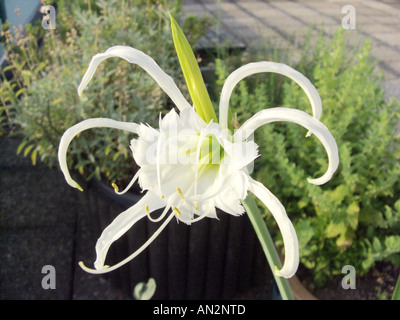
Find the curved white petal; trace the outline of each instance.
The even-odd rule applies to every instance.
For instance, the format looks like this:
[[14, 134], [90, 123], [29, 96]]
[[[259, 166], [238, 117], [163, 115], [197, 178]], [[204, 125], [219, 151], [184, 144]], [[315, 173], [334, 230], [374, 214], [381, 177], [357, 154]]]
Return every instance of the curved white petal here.
[[286, 213], [285, 209], [279, 200], [262, 184], [249, 177], [249, 189], [257, 198], [261, 200], [270, 211], [277, 223], [282, 235], [285, 249], [285, 257], [284, 264], [281, 270], [275, 270], [276, 275], [288, 278], [292, 277], [297, 270], [299, 263], [299, 248], [297, 234], [291, 222]]
[[126, 46], [112, 46], [103, 53], [99, 53], [92, 57], [90, 64], [78, 88], [78, 94], [81, 95], [83, 90], [86, 88], [99, 64], [106, 59], [113, 57], [118, 57], [124, 59], [130, 63], [136, 64], [140, 66], [153, 78], [172, 100], [180, 111], [188, 107], [191, 107], [184, 97], [172, 78], [163, 71], [151, 57], [134, 48]]
[[325, 147], [328, 156], [329, 162], [328, 168], [326, 172], [322, 177], [315, 179], [307, 179], [310, 183], [318, 185], [324, 184], [330, 180], [335, 172], [339, 164], [339, 157], [338, 148], [335, 139], [325, 125], [315, 118], [300, 110], [288, 108], [282, 108], [273, 108], [260, 111], [244, 123], [240, 129], [236, 131], [234, 136], [236, 142], [236, 139], [245, 139], [253, 133], [256, 129], [265, 124], [280, 121], [286, 121], [295, 123], [300, 125], [307, 129], [317, 137]]
[[124, 234], [138, 221], [144, 217], [149, 213], [165, 206], [165, 201], [161, 200], [158, 196], [151, 192], [147, 192], [136, 204], [118, 215], [112, 222], [112, 223], [105, 228], [97, 241], [95, 249], [96, 251], [96, 260], [94, 264], [96, 269], [99, 270], [103, 269], [105, 260], [108, 250], [112, 243], [119, 239]]
[[124, 122], [120, 122], [115, 120], [104, 118], [94, 118], [85, 120], [73, 126], [66, 130], [61, 138], [58, 151], [58, 158], [60, 167], [68, 184], [73, 187], [78, 189], [82, 191], [82, 189], [77, 182], [72, 179], [69, 173], [66, 159], [68, 147], [73, 138], [78, 134], [83, 131], [88, 129], [100, 127], [104, 127], [125, 130], [136, 134], [138, 125], [135, 123]]
[[266, 61], [250, 63], [239, 68], [230, 74], [224, 84], [221, 93], [219, 108], [219, 123], [224, 128], [228, 128], [228, 112], [230, 96], [237, 83], [244, 78], [253, 74], [267, 72], [271, 72], [281, 74], [290, 78], [296, 82], [305, 92], [310, 100], [313, 113], [313, 116], [318, 119], [320, 118], [322, 112], [321, 99], [316, 89], [310, 81], [303, 74], [284, 64]]
[[105, 266], [101, 269], [92, 269], [85, 266], [82, 261], [79, 264], [81, 268], [89, 273], [96, 274], [102, 274], [110, 272], [115, 270], [127, 263], [133, 259], [146, 249], [157, 237], [165, 228], [175, 215], [173, 212], [162, 224], [157, 230], [142, 246], [129, 256], [115, 265], [114, 265], [110, 267], [105, 267]]

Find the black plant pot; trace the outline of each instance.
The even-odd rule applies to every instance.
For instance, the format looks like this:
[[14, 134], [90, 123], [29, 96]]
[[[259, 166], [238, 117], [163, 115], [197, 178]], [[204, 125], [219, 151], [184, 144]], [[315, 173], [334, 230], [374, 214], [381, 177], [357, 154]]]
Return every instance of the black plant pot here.
[[[173, 219], [166, 228], [149, 247], [132, 261], [107, 275], [112, 278], [113, 283], [131, 295], [136, 284], [152, 277], [156, 280], [157, 289], [153, 299], [231, 299], [237, 294], [258, 284], [265, 277], [267, 268], [265, 258], [255, 233], [247, 216], [234, 217], [219, 210], [218, 215], [219, 219], [204, 219], [190, 226]], [[116, 195], [111, 187], [97, 180], [92, 180], [88, 185], [84, 194], [89, 203], [91, 213], [89, 217], [93, 232], [98, 237], [103, 229], [120, 213], [136, 203], [143, 194], [128, 193], [123, 195]], [[106, 264], [111, 265], [124, 259], [143, 244], [158, 228], [162, 222], [154, 223], [145, 218], [133, 226], [127, 233], [111, 246], [107, 259]], [[94, 247], [96, 239], [92, 241]]]

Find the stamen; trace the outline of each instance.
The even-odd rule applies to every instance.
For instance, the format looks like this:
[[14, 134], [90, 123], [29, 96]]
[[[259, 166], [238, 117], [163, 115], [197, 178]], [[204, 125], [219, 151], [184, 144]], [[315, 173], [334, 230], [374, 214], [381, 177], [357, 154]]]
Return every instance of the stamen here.
[[180, 188], [178, 188], [176, 189], [178, 193], [182, 200], [184, 199], [183, 196], [182, 192]]
[[114, 188], [115, 193], [121, 195], [127, 192], [132, 186], [135, 183], [139, 176], [140, 170], [138, 170], [128, 185], [123, 191], [119, 192], [119, 190], [118, 186], [114, 183], [112, 183], [112, 187]]
[[154, 222], [158, 222], [164, 218], [164, 217], [167, 213], [170, 208], [171, 207], [167, 205], [164, 209], [162, 213], [159, 217], [155, 219], [151, 217], [150, 213], [148, 213], [148, 217], [150, 221]]
[[194, 201], [195, 210], [198, 211], [198, 201]]
[[168, 200], [168, 201], [165, 207], [163, 212], [162, 213], [159, 217], [155, 219], [148, 215], [149, 220], [153, 222], [157, 222], [163, 219], [168, 212], [171, 207], [175, 201], [176, 201], [178, 196], [175, 194], [173, 194]]
[[147, 205], [145, 205], [145, 210], [148, 216], [150, 217], [150, 215], [149, 206]]
[[173, 210], [177, 212], [179, 218], [181, 215], [181, 213], [177, 207], [173, 207]]
[[118, 193], [119, 189], [117, 185], [114, 183], [112, 183], [112, 187], [113, 187], [116, 193]]

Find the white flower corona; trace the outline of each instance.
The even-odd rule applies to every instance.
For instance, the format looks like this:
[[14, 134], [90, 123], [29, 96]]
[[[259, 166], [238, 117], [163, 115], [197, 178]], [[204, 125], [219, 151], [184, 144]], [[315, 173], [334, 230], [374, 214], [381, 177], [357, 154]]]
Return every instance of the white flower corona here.
[[[129, 131], [138, 136], [130, 141], [134, 159], [140, 168], [126, 189], [120, 193], [116, 188], [118, 194], [126, 192], [137, 179], [145, 194], [141, 200], [118, 216], [102, 233], [96, 244], [96, 254], [95, 269], [91, 269], [80, 263], [83, 269], [92, 273], [103, 273], [111, 271], [132, 260], [148, 246], [174, 217], [180, 221], [190, 224], [206, 217], [216, 218], [216, 208], [235, 216], [245, 213], [241, 203], [247, 196], [250, 191], [263, 202], [275, 218], [282, 234], [285, 248], [285, 261], [281, 270], [276, 270], [276, 274], [288, 278], [296, 272], [299, 262], [299, 250], [296, 232], [281, 203], [264, 185], [251, 178], [248, 168], [258, 156], [258, 146], [250, 137], [257, 128], [270, 122], [285, 121], [296, 123], [306, 128], [320, 140], [327, 152], [329, 163], [328, 169], [322, 177], [315, 179], [309, 179], [309, 183], [322, 184], [330, 180], [338, 166], [339, 161], [337, 145], [329, 130], [318, 120], [321, 114], [321, 101], [315, 88], [304, 76], [286, 65], [270, 62], [253, 63], [240, 68], [229, 76], [222, 90], [220, 105], [220, 123], [205, 123], [185, 99], [171, 78], [162, 71], [152, 58], [133, 48], [121, 46], [110, 47], [105, 53], [94, 56], [78, 90], [80, 95], [91, 79], [98, 65], [104, 60], [111, 57], [119, 57], [143, 67], [169, 96], [181, 113], [177, 114], [174, 109], [160, 120], [158, 130], [143, 124], [127, 123], [101, 118], [85, 120], [67, 130], [61, 138], [59, 150], [59, 163], [67, 182], [72, 186], [81, 189], [79, 185], [70, 177], [66, 162], [66, 155], [69, 143], [80, 132], [89, 128], [102, 127], [114, 128]], [[287, 108], [274, 108], [260, 111], [243, 124], [241, 128], [232, 133], [227, 129], [229, 97], [234, 87], [244, 77], [259, 72], [275, 72], [283, 74], [293, 79], [304, 89], [311, 102], [313, 117], [299, 110]], [[165, 220], [159, 228], [138, 250], [121, 262], [111, 267], [105, 266], [105, 260], [109, 247], [138, 221], [146, 216], [153, 221]], [[163, 208], [163, 213], [156, 219], [151, 217], [151, 212]]]

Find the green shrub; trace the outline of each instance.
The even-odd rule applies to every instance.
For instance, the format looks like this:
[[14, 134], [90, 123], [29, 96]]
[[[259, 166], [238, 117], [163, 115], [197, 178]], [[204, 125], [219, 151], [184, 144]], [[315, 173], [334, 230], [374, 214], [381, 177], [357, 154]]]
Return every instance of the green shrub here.
[[[294, 224], [299, 237], [301, 261], [304, 266], [312, 271], [316, 285], [322, 285], [334, 275], [340, 274], [343, 266], [349, 264], [355, 267], [359, 275], [365, 274], [377, 261], [388, 260], [398, 265], [400, 248], [400, 163], [399, 137], [395, 127], [399, 120], [399, 101], [384, 102], [384, 93], [380, 87], [381, 77], [374, 72], [375, 64], [369, 55], [370, 45], [368, 41], [360, 47], [351, 47], [344, 33], [339, 31], [331, 41], [324, 41], [321, 36], [315, 49], [304, 50], [303, 58], [295, 68], [302, 71], [315, 85], [322, 99], [323, 109], [321, 120], [330, 130], [338, 144], [340, 156], [340, 167], [332, 180], [322, 187], [307, 183], [307, 177], [317, 177], [323, 174], [327, 167], [327, 155], [315, 137], [305, 138], [306, 129], [294, 124], [280, 123], [265, 126], [258, 130], [255, 139], [260, 145], [260, 158], [255, 161], [255, 177], [261, 181], [281, 200]], [[301, 88], [294, 83], [279, 76], [262, 75], [240, 82], [231, 99], [231, 104], [241, 124], [259, 109], [280, 106], [301, 109], [311, 114], [310, 103]], [[218, 76], [226, 75], [226, 65], [217, 65]], [[273, 219], [266, 215], [267, 223], [276, 230]], [[278, 235], [277, 245], [283, 245]], [[282, 91], [276, 93], [282, 83]]]
[[[26, 27], [26, 34], [16, 31], [3, 31], [10, 65], [3, 72], [13, 72], [13, 78], [9, 81], [4, 81], [1, 88], [0, 97], [12, 134], [18, 134], [24, 138], [17, 151], [31, 157], [34, 164], [38, 157], [50, 166], [56, 163], [58, 144], [62, 134], [66, 129], [82, 120], [95, 117], [105, 117], [123, 121], [132, 121], [153, 124], [158, 121], [159, 112], [163, 112], [171, 107], [166, 95], [143, 69], [120, 59], [110, 59], [105, 63], [101, 64], [82, 98], [78, 97], [77, 88], [92, 56], [114, 45], [128, 45], [140, 50], [152, 57], [166, 73], [173, 77], [178, 86], [184, 82], [174, 48], [167, 11], [171, 12], [176, 18], [181, 17], [181, 1], [151, 0], [130, 0], [122, 1], [112, 0], [76, 1], [54, 1], [57, 7], [56, 30], [44, 30], [40, 24]], [[69, 167], [73, 168], [87, 179], [104, 176], [111, 181], [128, 180], [135, 168], [129, 145], [129, 134], [115, 130], [96, 129], [81, 133], [79, 138], [74, 140], [70, 148]], [[184, 22], [188, 37], [193, 44], [207, 30], [208, 20], [188, 16]]]

